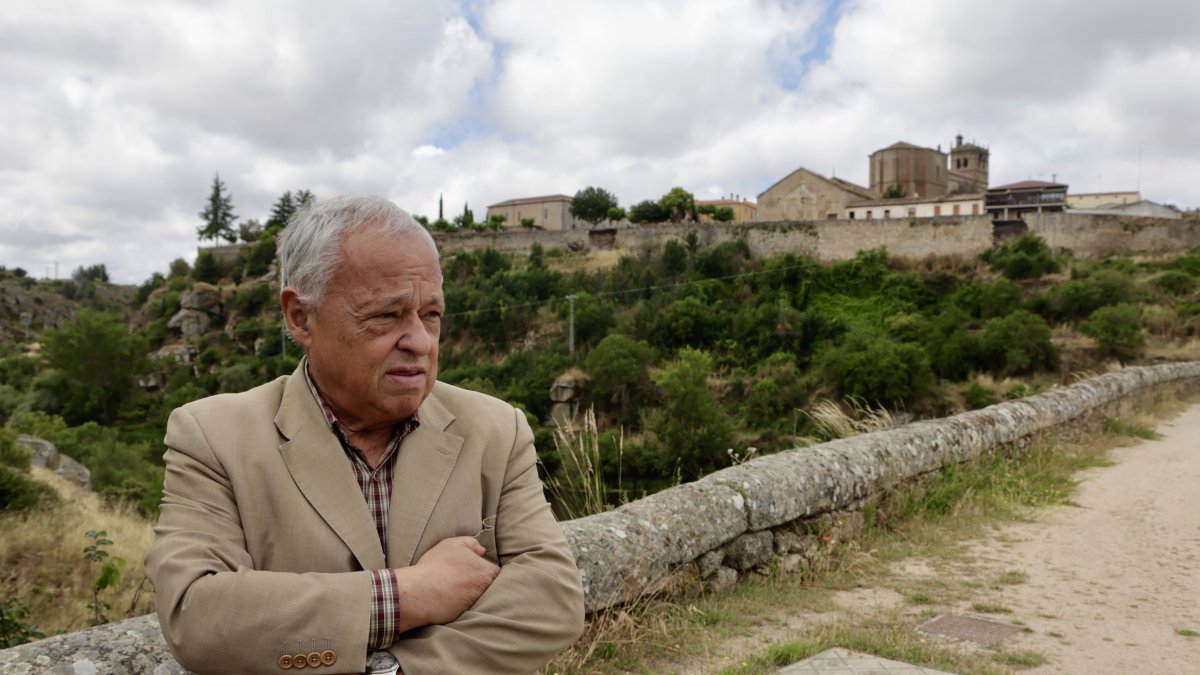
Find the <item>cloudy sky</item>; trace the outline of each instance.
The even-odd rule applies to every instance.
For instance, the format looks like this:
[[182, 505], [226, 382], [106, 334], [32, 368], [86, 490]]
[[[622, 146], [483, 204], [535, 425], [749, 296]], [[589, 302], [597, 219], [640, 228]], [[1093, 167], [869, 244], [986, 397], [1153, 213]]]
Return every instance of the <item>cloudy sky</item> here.
[[494, 201], [602, 186], [627, 205], [683, 185], [701, 198], [756, 195], [799, 166], [866, 184], [868, 153], [899, 140], [946, 149], [958, 133], [991, 149], [991, 183], [1056, 176], [1077, 192], [1140, 188], [1146, 198], [1187, 208], [1200, 204], [1200, 4], [1167, 0], [862, 0], [479, 0], [259, 1], [60, 0], [4, 3], [0, 10], [0, 265], [65, 277], [77, 266], [104, 262], [115, 282], [138, 283], [176, 258], [194, 259], [200, 212], [215, 173], [227, 184], [239, 219], [263, 218], [284, 190], [310, 189], [320, 198], [348, 192], [386, 195], [413, 213], [435, 216], [443, 194], [448, 218], [468, 201], [479, 218]]

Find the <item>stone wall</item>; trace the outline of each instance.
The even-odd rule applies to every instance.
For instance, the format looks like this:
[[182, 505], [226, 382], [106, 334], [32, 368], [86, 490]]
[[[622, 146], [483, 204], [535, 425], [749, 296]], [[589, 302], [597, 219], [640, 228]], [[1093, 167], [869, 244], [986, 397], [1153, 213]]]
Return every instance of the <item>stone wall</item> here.
[[[730, 585], [742, 574], [776, 562], [786, 570], [815, 562], [832, 542], [852, 538], [863, 525], [862, 507], [880, 500], [901, 485], [922, 479], [941, 468], [990, 452], [1020, 452], [1036, 440], [1057, 441], [1101, 425], [1103, 421], [1170, 392], [1191, 393], [1200, 390], [1200, 361], [1128, 369], [1096, 377], [1042, 394], [942, 419], [917, 422], [894, 429], [765, 456], [630, 503], [608, 512], [566, 522], [562, 525], [578, 561], [590, 612], [664, 590], [672, 581], [710, 588]], [[76, 673], [151, 672], [164, 675], [181, 672], [166, 650], [152, 615], [0, 651], [0, 671], [7, 673]]]
[[[917, 260], [933, 256], [974, 256], [993, 247], [993, 224], [989, 215], [930, 218], [858, 219], [762, 222], [733, 225], [717, 223], [665, 223], [607, 229], [558, 232], [511, 230], [502, 232], [434, 234], [443, 255], [489, 248], [525, 254], [536, 241], [548, 250], [554, 248], [577, 251], [617, 249], [634, 253], [644, 248], [657, 248], [670, 239], [682, 240], [693, 230], [704, 247], [744, 238], [754, 256], [765, 258], [789, 252], [828, 261], [852, 259], [857, 251], [885, 247], [893, 257]], [[1129, 216], [1062, 213], [1028, 214], [1026, 222], [1028, 229], [1042, 236], [1055, 249], [1069, 249], [1080, 257], [1097, 257], [1113, 253], [1162, 252], [1200, 246], [1200, 221]]]
[[1086, 258], [1137, 251], [1157, 253], [1174, 252], [1200, 246], [1200, 223], [1194, 220], [1124, 215], [1059, 213], [1026, 214], [1025, 221], [1030, 231], [1039, 234], [1053, 249], [1067, 248], [1077, 256]]

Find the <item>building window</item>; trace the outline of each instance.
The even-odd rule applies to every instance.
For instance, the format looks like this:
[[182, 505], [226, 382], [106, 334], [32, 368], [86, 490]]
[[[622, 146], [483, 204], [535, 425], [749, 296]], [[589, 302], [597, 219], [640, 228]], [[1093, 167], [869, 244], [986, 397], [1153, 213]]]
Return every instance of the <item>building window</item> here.
[[873, 219], [873, 214], [872, 210], [868, 209], [867, 211], [866, 209], [865, 215], [866, 219], [870, 220]]
[[916, 208], [911, 206], [907, 208], [907, 216], [910, 217], [915, 217], [916, 215]]
[[837, 218], [837, 214], [835, 213], [828, 213], [827, 215], [827, 219], [832, 220], [836, 220]]
[[890, 219], [890, 209], [885, 209], [883, 212], [883, 218], [886, 219]]
[[933, 215], [936, 217], [941, 216], [941, 206], [936, 204], [933, 208]]
[[855, 211], [849, 211], [848, 216], [849, 219], [855, 219]]
[[972, 215], [979, 215], [979, 204], [977, 203], [973, 203], [972, 206]]
[[960, 215], [960, 205], [956, 204], [955, 203], [952, 207], [952, 213], [955, 217], [956, 216]]

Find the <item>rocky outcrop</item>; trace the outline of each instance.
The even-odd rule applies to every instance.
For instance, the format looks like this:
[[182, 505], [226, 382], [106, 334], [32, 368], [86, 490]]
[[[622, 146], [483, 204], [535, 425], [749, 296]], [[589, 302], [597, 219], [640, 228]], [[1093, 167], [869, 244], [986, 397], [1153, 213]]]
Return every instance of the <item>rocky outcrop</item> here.
[[214, 321], [219, 318], [222, 312], [221, 292], [213, 285], [202, 282], [196, 282], [188, 293], [183, 294], [180, 298], [181, 309], [169, 319], [167, 327], [187, 339], [195, 339], [208, 332]]
[[86, 490], [91, 490], [90, 471], [83, 465], [71, 457], [59, 453], [55, 445], [43, 439], [25, 435], [17, 436], [16, 442], [31, 451], [31, 463], [36, 466], [40, 466], [53, 471], [58, 475]]
[[[584, 585], [587, 611], [591, 612], [675, 586], [695, 588], [697, 579], [712, 591], [732, 586], [740, 576], [777, 564], [782, 570], [795, 570], [814, 563], [836, 544], [856, 537], [865, 523], [861, 508], [882, 498], [899, 484], [917, 480], [939, 469], [988, 452], [1021, 452], [1037, 438], [1066, 438], [1081, 428], [1098, 428], [1104, 420], [1170, 389], [1188, 392], [1200, 390], [1200, 361], [1129, 369], [1088, 379], [1047, 393], [943, 419], [919, 422], [889, 430], [761, 457], [619, 507], [611, 511], [562, 523], [576, 557]], [[7, 673], [145, 672], [181, 673], [164, 646], [154, 617], [150, 616], [0, 651], [0, 671]]]

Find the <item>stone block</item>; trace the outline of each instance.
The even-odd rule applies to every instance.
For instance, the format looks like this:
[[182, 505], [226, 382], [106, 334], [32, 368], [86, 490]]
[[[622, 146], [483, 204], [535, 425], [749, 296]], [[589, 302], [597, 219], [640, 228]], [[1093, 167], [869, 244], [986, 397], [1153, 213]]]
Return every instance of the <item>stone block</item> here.
[[736, 583], [738, 579], [738, 572], [732, 568], [721, 566], [708, 580], [708, 588], [710, 592], [723, 592], [733, 587]]
[[773, 538], [770, 531], [761, 531], [743, 534], [722, 547], [725, 565], [741, 571], [748, 570], [765, 563], [769, 560], [773, 552], [772, 547]]

